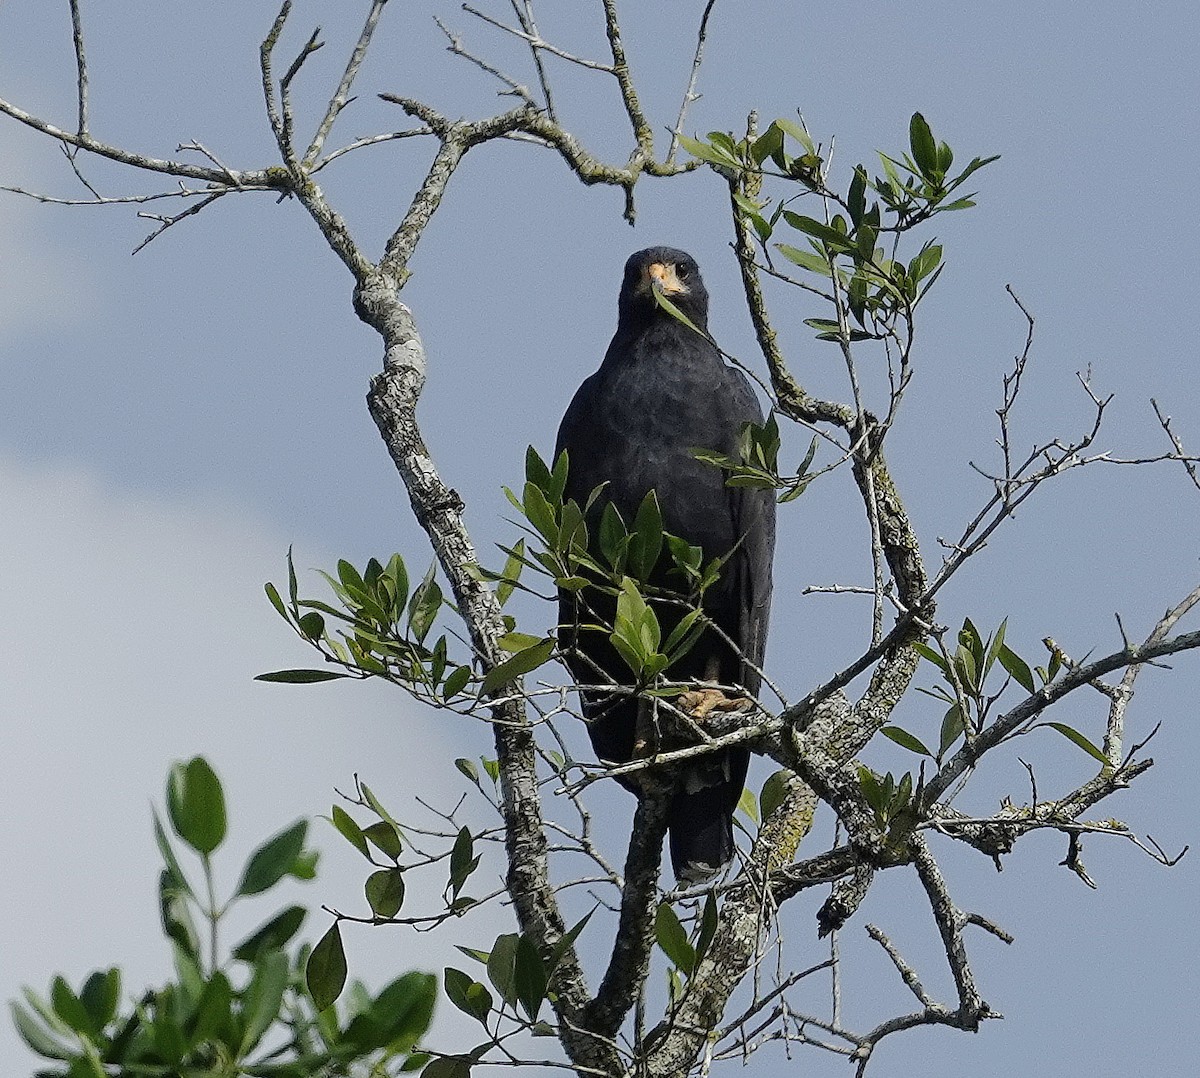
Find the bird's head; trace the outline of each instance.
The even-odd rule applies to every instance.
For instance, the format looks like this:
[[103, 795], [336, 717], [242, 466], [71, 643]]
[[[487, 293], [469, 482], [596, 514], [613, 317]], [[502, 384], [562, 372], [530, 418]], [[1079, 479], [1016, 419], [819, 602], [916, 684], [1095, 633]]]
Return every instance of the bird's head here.
[[661, 309], [656, 302], [654, 292], [658, 292], [684, 313], [700, 328], [706, 328], [708, 296], [695, 259], [683, 251], [668, 247], [653, 247], [635, 253], [627, 260], [619, 300], [619, 318], [622, 323], [643, 322], [656, 317], [671, 319], [672, 315]]

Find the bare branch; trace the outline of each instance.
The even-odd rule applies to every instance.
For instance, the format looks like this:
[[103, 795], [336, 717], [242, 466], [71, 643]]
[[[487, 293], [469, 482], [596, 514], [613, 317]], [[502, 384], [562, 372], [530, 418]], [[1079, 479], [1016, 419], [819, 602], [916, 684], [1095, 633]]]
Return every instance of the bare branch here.
[[89, 81], [80, 8], [80, 0], [70, 0], [73, 42], [77, 68], [77, 135], [84, 136], [88, 129], [88, 109]]
[[134, 248], [132, 254], [136, 255], [151, 242], [169, 228], [181, 221], [200, 212], [225, 194], [229, 193], [229, 189], [214, 192], [181, 212], [171, 216], [166, 216], [141, 212], [138, 216], [144, 218], [159, 221], [159, 227], [154, 230], [139, 244]]
[[916, 997], [921, 1004], [928, 1008], [934, 1006], [933, 1001], [924, 988], [914, 970], [909, 966], [883, 931], [873, 924], [868, 923], [865, 927], [868, 935], [878, 943], [885, 951], [900, 975], [905, 984]]
[[[1121, 763], [1125, 711], [1134, 691], [1134, 684], [1141, 669], [1141, 665], [1130, 665], [1126, 670], [1120, 683], [1113, 695], [1106, 728], [1103, 750], [1113, 767], [1119, 767]], [[1162, 616], [1148, 637], [1146, 643], [1152, 645], [1162, 642], [1181, 618], [1187, 614], [1200, 600], [1200, 585], [1178, 604]]]
[[665, 162], [668, 166], [673, 163], [688, 108], [699, 96], [695, 91], [703, 58], [707, 35], [708, 20], [717, 0], [708, 0], [702, 13], [697, 34], [697, 42], [688, 83], [684, 92]]
[[531, 38], [530, 49], [542, 92], [547, 115], [550, 120], [557, 123], [558, 119], [548, 78], [542, 58], [542, 49], [536, 42], [540, 38], [535, 19], [532, 0], [509, 0], [514, 12], [524, 32]]
[[609, 74], [616, 73], [613, 65], [590, 60], [573, 55], [553, 45], [534, 33], [515, 29], [497, 20], [466, 3], [462, 5], [464, 11], [505, 32], [526, 41], [534, 49], [547, 52], [575, 65]]
[[339, 84], [304, 156], [302, 163], [306, 169], [311, 169], [321, 152], [325, 142], [338, 116], [348, 102], [350, 91], [364, 61], [386, 0], [373, 0], [372, 5]]
[[272, 70], [273, 52], [291, 10], [293, 0], [283, 0], [282, 6], [268, 33], [260, 45], [260, 69], [262, 90], [269, 122], [281, 155], [286, 163], [294, 166], [295, 163], [286, 142], [283, 122], [277, 105]]
[[475, 55], [465, 48], [460, 37], [449, 30], [441, 20], [435, 16], [433, 20], [449, 41], [448, 51], [466, 60], [505, 84], [509, 88], [506, 92], [519, 97], [528, 105], [536, 108], [537, 104], [526, 87], [491, 64]]
[[[183, 177], [223, 186], [230, 182], [230, 176], [223, 170], [176, 161], [155, 158], [125, 150], [104, 143], [87, 134], [71, 133], [32, 115], [7, 101], [0, 99], [0, 112], [29, 127], [42, 133], [66, 146], [84, 150], [113, 161], [145, 171]], [[239, 187], [283, 189], [279, 176], [272, 175], [272, 169], [234, 171]]]
[[1195, 457], [1187, 454], [1181, 441], [1171, 428], [1171, 420], [1170, 416], [1164, 416], [1156, 400], [1151, 399], [1151, 403], [1161, 427], [1175, 449], [1175, 458], [1181, 460], [1193, 485], [1200, 489], [1200, 474], [1197, 470]]

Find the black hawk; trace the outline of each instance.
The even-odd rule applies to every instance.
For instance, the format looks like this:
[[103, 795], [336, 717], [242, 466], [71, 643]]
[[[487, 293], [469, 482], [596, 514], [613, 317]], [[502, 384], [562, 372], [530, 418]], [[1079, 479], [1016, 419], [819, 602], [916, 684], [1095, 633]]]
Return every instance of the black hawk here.
[[[744, 374], [726, 364], [712, 343], [656, 304], [655, 289], [701, 329], [706, 328], [708, 295], [693, 257], [677, 249], [656, 247], [634, 253], [627, 261], [619, 297], [617, 329], [599, 369], [582, 383], [561, 422], [555, 451], [570, 455], [566, 495], [582, 505], [597, 485], [608, 484], [589, 514], [589, 533], [595, 536], [602, 506], [610, 500], [629, 526], [648, 491], [655, 490], [665, 530], [702, 549], [705, 560], [728, 557], [718, 581], [705, 592], [704, 611], [729, 640], [710, 628], [666, 673], [673, 680], [701, 679], [758, 692], [768, 624], [775, 524], [775, 491], [726, 486], [724, 472], [689, 452], [700, 447], [736, 457], [739, 438], [747, 423], [762, 424], [762, 410]], [[745, 782], [750, 753], [742, 747], [700, 757], [680, 773], [667, 818], [675, 877], [685, 883], [705, 879], [731, 860], [734, 851], [732, 818]], [[574, 678], [581, 685], [613, 683], [628, 685], [633, 677], [604, 632], [573, 629], [602, 617], [611, 622], [616, 601], [589, 588], [581, 595], [560, 591], [560, 631]], [[620, 763], [634, 757], [638, 699], [594, 690], [581, 694], [592, 744], [599, 759]], [[682, 585], [665, 553], [648, 582], [679, 591]], [[679, 608], [655, 603], [664, 639], [681, 615]]]

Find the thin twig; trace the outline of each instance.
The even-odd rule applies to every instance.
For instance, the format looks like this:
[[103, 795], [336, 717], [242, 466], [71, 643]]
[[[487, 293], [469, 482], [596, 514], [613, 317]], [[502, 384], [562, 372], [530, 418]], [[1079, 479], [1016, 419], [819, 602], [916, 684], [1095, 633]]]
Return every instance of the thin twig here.
[[709, 17], [717, 0], [708, 0], [701, 16], [697, 36], [697, 42], [690, 75], [683, 97], [672, 135], [665, 163], [669, 165], [673, 163], [682, 131], [687, 111], [691, 103], [700, 97], [695, 91], [703, 58], [707, 35], [707, 28]]
[[384, 6], [388, 0], [373, 0], [372, 6], [335, 92], [329, 102], [325, 113], [303, 158], [302, 165], [309, 170], [316, 161], [338, 116], [347, 103], [350, 91], [364, 60]]

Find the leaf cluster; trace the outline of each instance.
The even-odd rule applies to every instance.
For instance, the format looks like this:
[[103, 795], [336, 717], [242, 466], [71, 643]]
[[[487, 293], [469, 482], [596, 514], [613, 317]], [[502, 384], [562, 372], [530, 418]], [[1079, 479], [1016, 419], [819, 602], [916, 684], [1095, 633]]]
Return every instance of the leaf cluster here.
[[[942, 247], [931, 239], [905, 260], [899, 257], [900, 236], [939, 214], [973, 207], [974, 194], [954, 196], [974, 173], [998, 158], [974, 158], [957, 174], [950, 174], [955, 155], [948, 143], [936, 141], [925, 117], [915, 112], [909, 123], [909, 149], [898, 156], [879, 153], [882, 173], [872, 176], [864, 165], [855, 165], [845, 194], [829, 186], [827, 156], [802, 125], [784, 118], [774, 120], [760, 136], [737, 139], [725, 132], [710, 132], [706, 140], [683, 138], [683, 145], [693, 156], [710, 164], [732, 184], [736, 216], [755, 234], [769, 260], [773, 250], [809, 275], [809, 288], [835, 303], [836, 316], [805, 319], [819, 339], [844, 343], [895, 338], [898, 326], [911, 323], [913, 311], [942, 271]], [[791, 207], [810, 195], [822, 200], [822, 219], [798, 212]], [[778, 197], [761, 196], [763, 177], [781, 180], [787, 185]], [[798, 235], [794, 238], [780, 232], [784, 225]]]
[[[965, 618], [952, 651], [939, 643], [939, 649], [921, 642], [913, 645], [920, 655], [940, 672], [943, 682], [930, 688], [919, 687], [918, 691], [947, 705], [940, 727], [937, 752], [931, 751], [921, 739], [900, 727], [886, 726], [882, 732], [896, 743], [914, 752], [934, 760], [940, 766], [945, 756], [965, 739], [972, 739], [989, 727], [994, 706], [1004, 693], [1015, 687], [1031, 695], [1052, 684], [1064, 668], [1061, 652], [1052, 648], [1046, 666], [1032, 666], [1006, 643], [1007, 619], [984, 638], [970, 618]], [[1100, 748], [1079, 731], [1063, 723], [1049, 721], [1018, 728], [1014, 737], [1042, 726], [1052, 728], [1070, 740], [1095, 760], [1107, 766], [1109, 761]], [[998, 671], [1003, 675], [1001, 681], [994, 676]]]
[[[723, 558], [704, 559], [703, 550], [666, 531], [656, 493], [649, 491], [628, 523], [614, 504], [603, 500], [605, 484], [594, 488], [582, 504], [564, 496], [569, 465], [567, 452], [560, 453], [551, 470], [531, 445], [526, 454], [526, 480], [520, 498], [506, 488], [506, 494], [525, 522], [528, 540], [504, 549], [517, 568], [484, 575], [503, 584], [518, 587], [520, 568], [528, 568], [548, 579], [559, 591], [576, 592], [587, 615], [576, 631], [605, 633], [640, 685], [646, 685], [663, 676], [695, 643], [707, 625], [701, 606], [704, 593], [719, 579]], [[522, 653], [543, 661], [550, 656], [549, 639], [531, 644]], [[604, 597], [613, 611], [606, 618], [596, 597]], [[669, 610], [670, 628], [665, 631], [663, 612]], [[532, 649], [546, 646], [545, 656]]]
[[[401, 554], [393, 554], [385, 565], [373, 557], [361, 572], [345, 558], [338, 561], [336, 576], [320, 571], [341, 605], [339, 609], [321, 600], [300, 597], [290, 549], [287, 558], [288, 596], [286, 603], [275, 584], [268, 582], [264, 589], [274, 609], [299, 636], [321, 653], [329, 666], [324, 669], [289, 669], [260, 674], [257, 680], [288, 683], [315, 683], [350, 677], [379, 677], [405, 687], [419, 697], [435, 705], [447, 706], [466, 699], [465, 691], [474, 677], [469, 663], [453, 661], [445, 632], [430, 643], [431, 629], [447, 602], [432, 566], [411, 593], [408, 571]], [[329, 632], [330, 620], [338, 626], [336, 633]]]
[[[135, 1078], [179, 1074], [308, 1078], [313, 1075], [390, 1074], [419, 1067], [427, 1057], [412, 1052], [429, 1025], [438, 986], [431, 974], [407, 973], [374, 995], [356, 983], [344, 1014], [339, 1018], [319, 992], [310, 992], [303, 973], [319, 950], [328, 966], [333, 948], [323, 940], [311, 956], [294, 941], [307, 916], [304, 907], [288, 904], [220, 957], [217, 950], [218, 927], [234, 903], [264, 894], [288, 877], [312, 880], [318, 855], [305, 847], [308, 821], [297, 821], [257, 847], [245, 862], [233, 893], [218, 906], [214, 894], [211, 858], [227, 838], [225, 791], [207, 760], [199, 757], [173, 765], [167, 781], [166, 806], [171, 835], [156, 812], [154, 819], [155, 838], [164, 863], [158, 882], [162, 928], [174, 956], [174, 978], [132, 1000], [123, 999], [121, 970], [115, 967], [90, 973], [76, 990], [62, 975], [53, 978], [47, 997], [25, 988], [24, 1001], [10, 1004], [17, 1030], [27, 1046], [52, 1065], [38, 1074], [58, 1078]], [[188, 852], [199, 860], [203, 886], [184, 870], [183, 855]], [[207, 926], [207, 947], [202, 942], [201, 926]]]
[[804, 493], [811, 479], [809, 472], [816, 455], [818, 438], [814, 436], [804, 457], [793, 475], [785, 476], [780, 473], [778, 459], [781, 442], [780, 431], [773, 412], [762, 425], [749, 423], [744, 426], [739, 438], [736, 456], [704, 448], [693, 448], [690, 453], [696, 458], [712, 464], [728, 473], [726, 486], [779, 490], [779, 504], [794, 500]]

